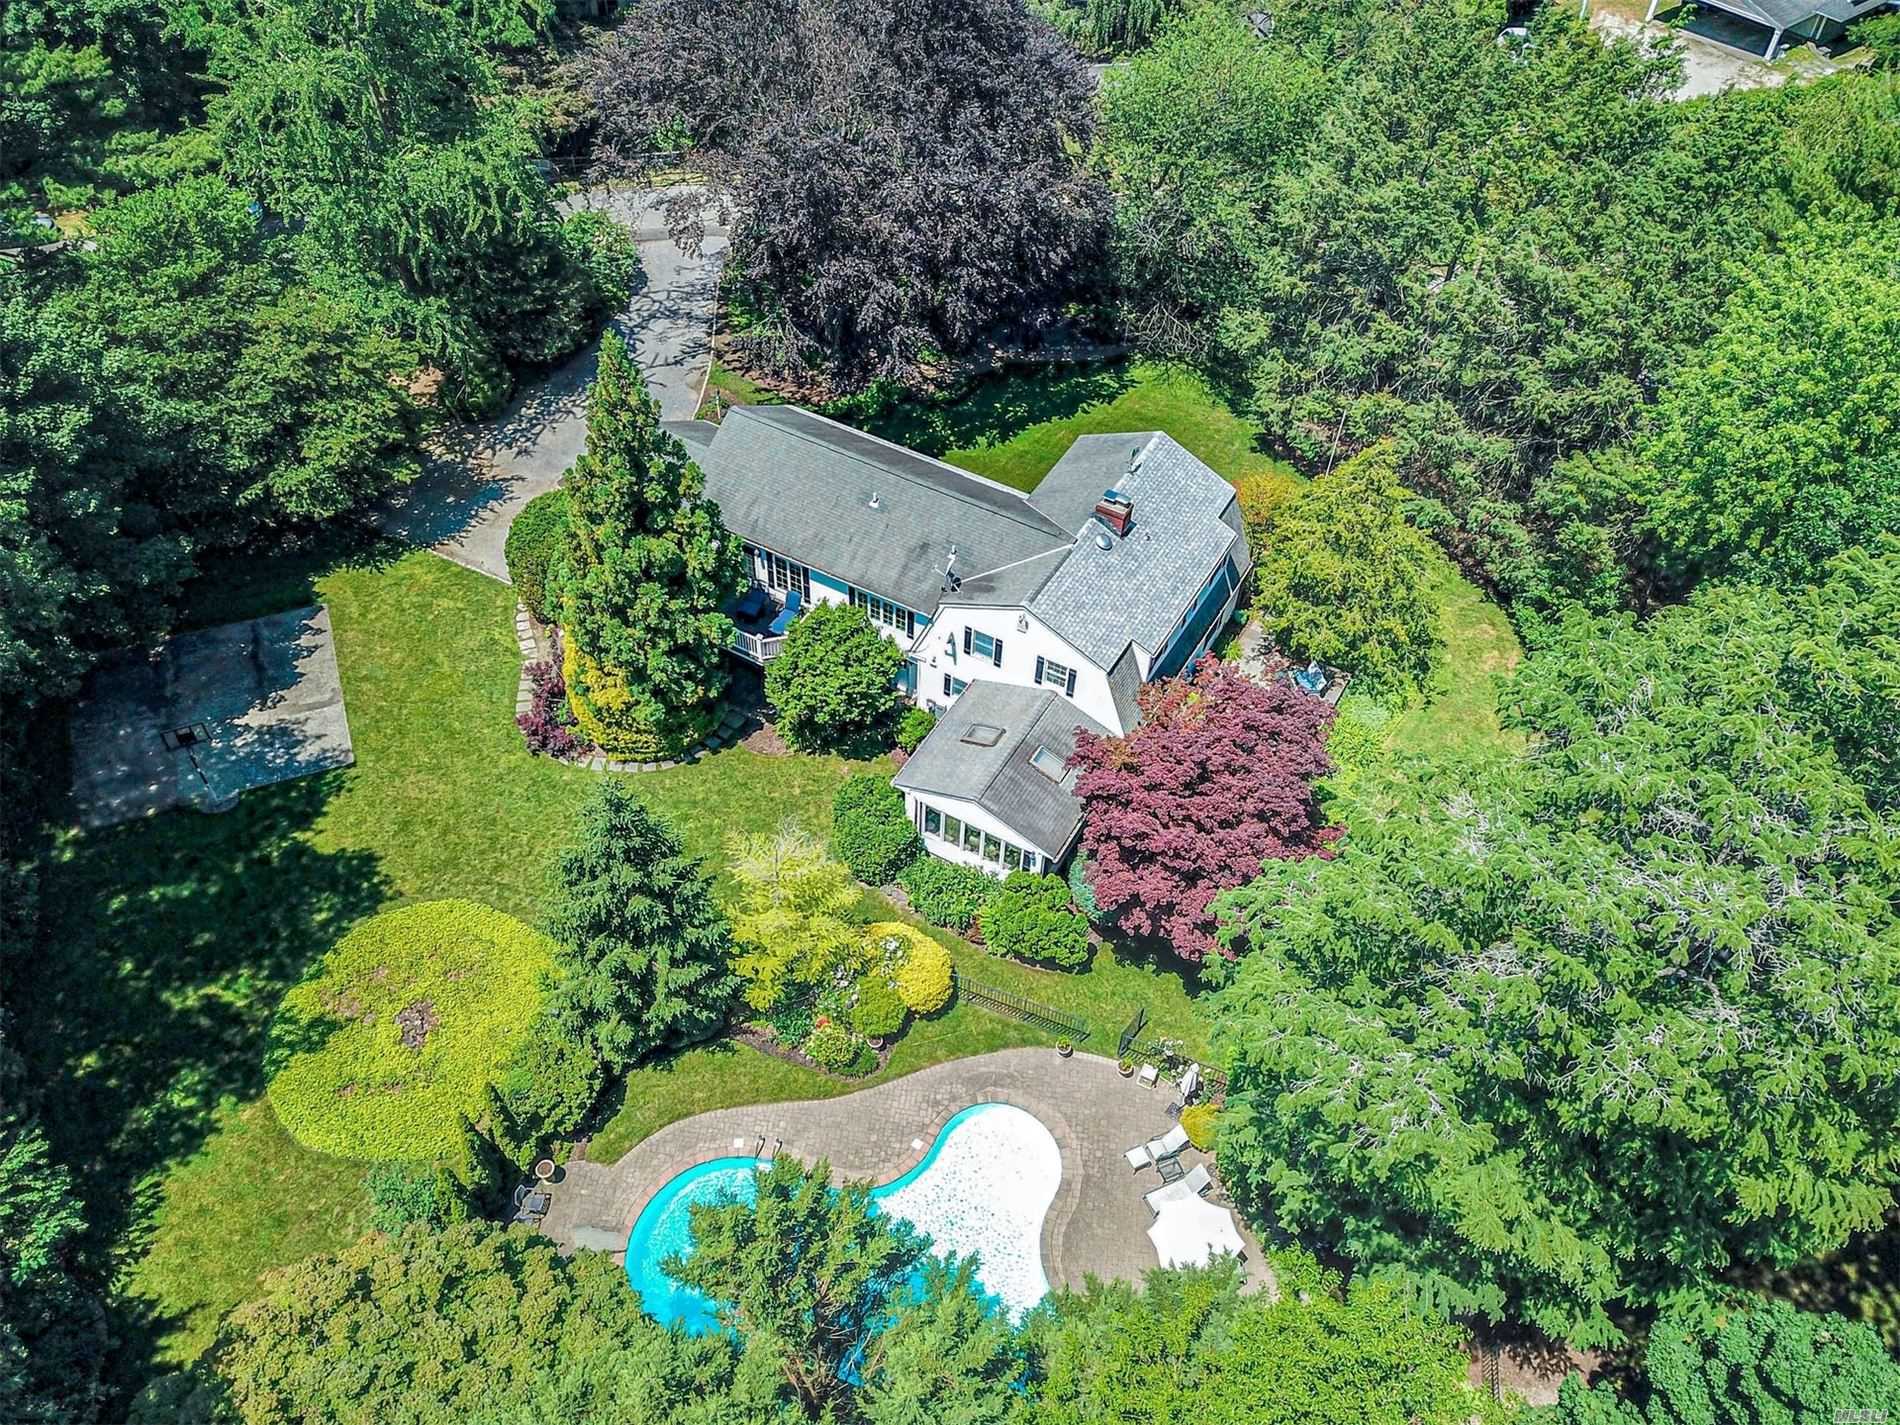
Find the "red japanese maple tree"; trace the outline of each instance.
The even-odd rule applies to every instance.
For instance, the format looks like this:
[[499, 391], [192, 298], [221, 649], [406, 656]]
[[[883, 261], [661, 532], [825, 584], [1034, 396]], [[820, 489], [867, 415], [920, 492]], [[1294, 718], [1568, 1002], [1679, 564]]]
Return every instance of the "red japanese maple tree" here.
[[1081, 770], [1075, 790], [1085, 809], [1083, 838], [1096, 902], [1120, 928], [1135, 935], [1166, 937], [1180, 956], [1197, 962], [1216, 946], [1209, 904], [1217, 894], [1253, 880], [1264, 860], [1330, 856], [1341, 829], [1323, 824], [1312, 783], [1332, 770], [1324, 742], [1333, 709], [1282, 681], [1256, 683], [1233, 666], [1207, 656], [1189, 676], [1150, 683], [1140, 694], [1141, 723], [1123, 738], [1080, 733], [1070, 765]]

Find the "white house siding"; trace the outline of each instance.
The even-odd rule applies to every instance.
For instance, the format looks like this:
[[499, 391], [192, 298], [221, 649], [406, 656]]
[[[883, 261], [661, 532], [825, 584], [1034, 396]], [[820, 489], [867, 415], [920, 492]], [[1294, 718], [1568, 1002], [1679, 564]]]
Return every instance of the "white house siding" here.
[[[946, 674], [964, 683], [986, 678], [1034, 688], [1037, 658], [1054, 661], [1076, 670], [1076, 687], [1069, 700], [1097, 722], [1119, 734], [1127, 731], [1110, 693], [1106, 671], [1092, 664], [1064, 639], [1021, 608], [958, 605], [942, 604], [929, 631], [920, 635], [914, 655], [920, 666], [919, 699], [947, 706], [943, 681]], [[1001, 663], [963, 652], [964, 627], [1002, 641]]]
[[[820, 603], [846, 605], [850, 604], [850, 587], [846, 582], [810, 565], [802, 565], [808, 570], [812, 605]], [[755, 582], [771, 591], [776, 598], [783, 598], [782, 592], [772, 587], [764, 549], [748, 545], [751, 550], [750, 574]], [[913, 639], [873, 619], [873, 626], [882, 635], [907, 650], [912, 646]], [[913, 610], [916, 614], [919, 637], [929, 625], [929, 616]], [[798, 564], [803, 562], [784, 554], [791, 563]], [[901, 608], [894, 599], [888, 601]]]
[[999, 844], [1005, 843], [1032, 850], [1047, 861], [1035, 867], [1040, 871], [1053, 871], [1068, 848], [1057, 848], [1053, 851], [1039, 847], [977, 804], [959, 798], [905, 790], [906, 812], [921, 835], [926, 851], [943, 859], [978, 869], [1001, 878], [1013, 869], [1001, 861], [991, 863], [982, 853], [966, 850], [960, 842], [953, 846], [940, 836], [924, 833], [926, 804], [942, 813], [957, 818], [962, 825], [976, 827], [986, 835], [995, 837]]

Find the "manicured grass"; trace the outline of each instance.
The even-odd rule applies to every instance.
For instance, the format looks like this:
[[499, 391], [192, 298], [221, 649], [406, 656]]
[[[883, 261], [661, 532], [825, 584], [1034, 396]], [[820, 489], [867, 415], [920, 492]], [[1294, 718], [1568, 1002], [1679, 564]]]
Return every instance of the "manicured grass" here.
[[871, 424], [876, 433], [1018, 489], [1031, 490], [1080, 435], [1160, 430], [1168, 433], [1217, 471], [1235, 480], [1248, 476], [1292, 480], [1291, 467], [1258, 449], [1255, 428], [1234, 414], [1202, 378], [1186, 368], [1146, 360], [1116, 365], [1002, 377], [988, 380], [955, 404], [906, 404]]
[[[204, 1349], [221, 1312], [250, 1294], [260, 1272], [348, 1242], [364, 1223], [360, 1165], [303, 1151], [282, 1132], [263, 1097], [266, 1025], [285, 991], [355, 924], [402, 902], [461, 896], [537, 923], [545, 907], [551, 867], [597, 775], [529, 756], [511, 722], [518, 668], [509, 589], [429, 554], [331, 544], [241, 565], [200, 590], [187, 617], [201, 625], [320, 599], [330, 607], [357, 762], [353, 768], [249, 793], [223, 817], [180, 812], [99, 833], [67, 836], [49, 873], [45, 897], [51, 953], [23, 988], [15, 1019], [34, 1072], [63, 1086], [59, 1112], [48, 1118], [59, 1156], [80, 1170], [97, 1250], [118, 1261], [122, 1308], [115, 1364], [124, 1387]], [[629, 781], [723, 880], [726, 837], [792, 816], [822, 835], [829, 830], [831, 796], [851, 767], [841, 759], [758, 755], [742, 747]], [[663, 1122], [706, 1107], [849, 1090], [852, 1086], [742, 1050], [703, 1049], [673, 1065], [637, 1072], [601, 1141], [632, 1143]], [[959, 964], [1087, 1017], [1110, 1036], [1140, 1003], [1181, 1038], [1202, 1034], [1178, 974], [1115, 962], [1080, 977], [1002, 966], [958, 942]], [[903, 1039], [889, 1073], [1048, 1036], [967, 1006], [956, 1006]]]
[[1438, 558], [1432, 592], [1440, 612], [1445, 654], [1422, 703], [1399, 716], [1392, 724], [1390, 746], [1395, 755], [1435, 756], [1517, 750], [1524, 744], [1521, 735], [1502, 729], [1497, 713], [1497, 697], [1502, 686], [1524, 657], [1521, 645], [1506, 613], [1459, 573], [1448, 559]]
[[782, 398], [758, 385], [743, 375], [728, 368], [715, 359], [711, 365], [702, 403], [695, 415], [702, 419], [716, 419], [731, 405], [778, 404]]

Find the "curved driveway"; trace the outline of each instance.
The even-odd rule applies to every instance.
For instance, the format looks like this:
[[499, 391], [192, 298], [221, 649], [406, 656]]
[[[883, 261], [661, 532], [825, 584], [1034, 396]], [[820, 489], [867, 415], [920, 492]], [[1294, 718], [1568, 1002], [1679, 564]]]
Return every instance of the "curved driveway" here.
[[[705, 1159], [751, 1153], [761, 1134], [807, 1165], [826, 1158], [838, 1181], [888, 1182], [919, 1163], [951, 1116], [975, 1103], [1002, 1102], [1024, 1108], [1048, 1126], [1062, 1153], [1062, 1181], [1042, 1228], [1043, 1266], [1052, 1286], [1081, 1288], [1088, 1276], [1135, 1280], [1158, 1263], [1146, 1231], [1152, 1218], [1142, 1195], [1161, 1184], [1154, 1170], [1130, 1171], [1123, 1151], [1162, 1133], [1170, 1126], [1168, 1086], [1149, 1089], [1119, 1075], [1113, 1060], [1079, 1053], [1065, 1062], [1050, 1048], [1018, 1048], [953, 1061], [835, 1099], [718, 1110], [681, 1120], [653, 1134], [613, 1164], [571, 1163], [555, 1188], [542, 1230], [565, 1249], [591, 1246], [620, 1253], [642, 1205], [674, 1175]], [[1250, 1287], [1268, 1280], [1258, 1241], [1243, 1221]], [[1191, 1149], [1183, 1161], [1190, 1164], [1201, 1156]]]
[[[556, 486], [583, 447], [585, 402], [598, 366], [598, 341], [565, 365], [522, 387], [509, 407], [496, 419], [452, 427], [437, 437], [428, 466], [418, 480], [391, 495], [375, 514], [383, 531], [506, 582], [503, 547], [509, 523], [529, 499]], [[669, 190], [624, 190], [581, 194], [566, 206], [606, 210], [635, 233], [645, 281], [611, 325], [628, 341], [666, 420], [691, 418], [710, 359], [716, 283], [726, 243], [724, 229], [711, 229], [697, 251], [684, 253], [668, 234], [658, 205]]]

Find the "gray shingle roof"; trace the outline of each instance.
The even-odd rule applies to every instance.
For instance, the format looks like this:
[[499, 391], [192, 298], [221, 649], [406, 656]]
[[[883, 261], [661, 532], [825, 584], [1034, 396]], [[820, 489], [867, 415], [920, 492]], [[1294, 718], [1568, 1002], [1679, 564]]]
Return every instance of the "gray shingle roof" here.
[[[1073, 793], [1074, 773], [1054, 782], [1030, 764], [1037, 750], [1044, 747], [1065, 761], [1073, 752], [1078, 727], [1105, 736], [1107, 731], [1056, 692], [984, 680], [971, 683], [892, 780], [897, 786], [927, 796], [933, 793], [976, 803], [1002, 823], [1015, 829], [1046, 855], [1059, 858], [1071, 845], [1081, 820], [1081, 807]], [[991, 746], [982, 745], [987, 736], [965, 741], [966, 734], [978, 726], [1002, 729], [1003, 735]]]
[[692, 450], [706, 477], [706, 495], [718, 503], [728, 527], [750, 542], [772, 548], [846, 581], [925, 613], [933, 613], [941, 600], [944, 565], [952, 543], [957, 549], [956, 570], [982, 594], [1019, 601], [1039, 584], [1073, 537], [1009, 488], [796, 407], [758, 406], [733, 409], [704, 447]]
[[1850, 20], [1874, 7], [1875, 0], [1766, 0], [1765, 0], [1709, 0], [1716, 8], [1749, 18], [1773, 28], [1788, 29], [1815, 14], [1843, 22]]
[[1087, 489], [1087, 511], [1110, 484], [1134, 501], [1133, 520], [1124, 538], [1078, 521], [1082, 534], [1070, 555], [1030, 599], [1029, 609], [1101, 668], [1111, 667], [1131, 641], [1153, 655], [1159, 653], [1215, 568], [1232, 556], [1245, 568], [1244, 539], [1239, 533], [1234, 488], [1166, 434], [1149, 435], [1134, 469], [1129, 462], [1133, 436], [1082, 436], [1045, 479], [1032, 499], [1050, 513], [1079, 509]]

